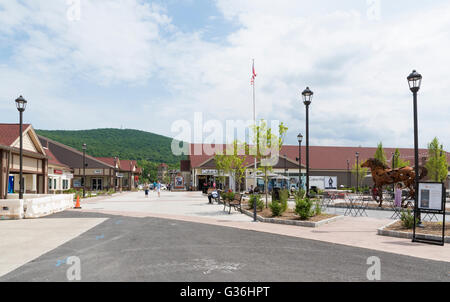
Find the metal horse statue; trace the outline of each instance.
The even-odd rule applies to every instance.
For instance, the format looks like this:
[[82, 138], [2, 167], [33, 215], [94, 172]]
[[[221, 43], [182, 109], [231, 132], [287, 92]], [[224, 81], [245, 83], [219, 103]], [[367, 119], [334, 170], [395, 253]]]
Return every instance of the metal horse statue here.
[[[404, 201], [407, 199], [414, 198], [415, 194], [415, 173], [414, 169], [408, 166], [400, 168], [395, 169], [391, 169], [386, 165], [377, 159], [372, 158], [363, 163], [361, 166], [362, 167], [370, 168], [371, 170], [374, 186], [378, 190], [373, 193], [373, 198], [379, 203], [379, 207], [382, 207], [383, 197], [382, 192], [383, 186], [388, 185], [392, 185], [396, 183], [403, 183], [405, 187], [409, 190], [409, 194], [406, 198], [402, 200], [402, 206], [404, 206]], [[420, 172], [419, 179], [423, 179], [427, 175], [428, 171], [425, 167], [419, 167]]]

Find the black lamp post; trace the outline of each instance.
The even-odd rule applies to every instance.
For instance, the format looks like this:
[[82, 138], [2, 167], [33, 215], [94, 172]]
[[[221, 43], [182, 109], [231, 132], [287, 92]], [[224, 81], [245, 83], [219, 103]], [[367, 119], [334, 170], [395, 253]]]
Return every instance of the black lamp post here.
[[350, 166], [350, 162], [347, 158], [347, 186], [350, 190], [351, 186], [351, 181]]
[[299, 192], [302, 187], [302, 181], [301, 164], [301, 144], [303, 139], [303, 135], [300, 133], [297, 137], [299, 144], [299, 158], [297, 158], [297, 159], [299, 163]]
[[24, 190], [23, 175], [23, 113], [25, 110], [27, 103], [27, 101], [21, 96], [14, 101], [16, 102], [16, 106], [20, 114], [20, 124], [19, 128], [20, 134], [20, 163], [19, 182], [19, 199], [23, 199]]
[[356, 192], [359, 193], [359, 152], [356, 152], [357, 169], [356, 182]]
[[[418, 208], [418, 194], [419, 172], [419, 166], [418, 143], [418, 129], [417, 98], [417, 94], [420, 89], [422, 78], [422, 76], [414, 70], [407, 78], [410, 89], [413, 94], [413, 99], [414, 121], [414, 144], [415, 166], [415, 208], [414, 206], [415, 211], [415, 215], [419, 220], [418, 226], [422, 226], [421, 219], [420, 211]], [[415, 226], [415, 218], [414, 220], [414, 228]]]
[[85, 143], [82, 145], [83, 155], [83, 198], [85, 198], [86, 179], [85, 171], [86, 165], [85, 155], [87, 147], [87, 146]]
[[313, 96], [313, 92], [307, 87], [302, 93], [304, 104], [306, 108], [306, 195], [309, 199], [309, 106], [311, 103]]

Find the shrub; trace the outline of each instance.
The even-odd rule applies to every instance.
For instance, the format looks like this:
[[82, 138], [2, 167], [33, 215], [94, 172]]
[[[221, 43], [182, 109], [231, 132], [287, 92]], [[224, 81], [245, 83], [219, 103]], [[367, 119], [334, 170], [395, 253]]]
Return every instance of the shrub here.
[[316, 200], [315, 204], [314, 215], [317, 216], [321, 215], [322, 213], [322, 208], [319, 200]]
[[254, 194], [250, 196], [249, 203], [248, 202], [250, 209], [254, 209], [255, 204], [256, 202], [257, 210], [262, 211], [264, 207], [264, 203], [261, 199], [261, 196], [258, 194]]
[[232, 192], [223, 192], [222, 191], [221, 196], [224, 201], [229, 201], [233, 200], [234, 196], [234, 193]]
[[[408, 211], [403, 211], [401, 214], [401, 218], [400, 216], [402, 226], [408, 229], [414, 228], [413, 227], [414, 223], [414, 214], [412, 214], [410, 209], [406, 210]], [[418, 223], [418, 219], [416, 217], [416, 223]]]
[[285, 209], [285, 207], [282, 203], [282, 202], [277, 201], [273, 200], [269, 205], [269, 209], [270, 207], [273, 216], [276, 217], [280, 216], [284, 213]]
[[296, 200], [295, 213], [299, 215], [301, 220], [306, 220], [311, 217], [313, 213], [312, 210], [312, 203], [310, 199], [308, 198], [302, 199], [304, 198], [298, 198], [297, 196]]

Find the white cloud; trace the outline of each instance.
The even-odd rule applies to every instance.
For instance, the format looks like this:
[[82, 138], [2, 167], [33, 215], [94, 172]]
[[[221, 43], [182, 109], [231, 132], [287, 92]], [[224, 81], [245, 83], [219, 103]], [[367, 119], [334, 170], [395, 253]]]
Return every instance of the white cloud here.
[[[446, 68], [449, 64], [450, 4], [383, 18], [381, 23], [367, 20], [366, 12], [348, 4], [326, 10], [316, 4], [279, 0], [275, 6], [270, 0], [249, 1], [221, 0], [216, 1], [219, 12], [239, 28], [219, 44], [203, 39], [200, 32], [182, 32], [174, 26], [168, 10], [139, 0], [95, 1], [82, 0], [81, 20], [73, 23], [67, 20], [65, 2], [53, 0], [21, 4], [15, 0], [0, 4], [0, 32], [15, 45], [11, 60], [0, 69], [0, 77], [5, 77], [12, 69], [18, 69], [8, 79], [10, 95], [22, 89], [20, 83], [25, 82], [30, 94], [65, 104], [65, 108], [82, 116], [86, 127], [103, 127], [102, 120], [110, 126], [112, 115], [124, 120], [116, 123], [170, 135], [170, 124], [177, 119], [192, 119], [194, 111], [203, 111], [206, 119], [251, 119], [252, 99], [250, 81], [251, 58], [256, 58], [257, 83], [257, 111], [260, 118], [285, 120], [290, 129], [288, 142], [293, 143], [298, 132], [304, 130], [304, 107], [300, 100], [300, 92], [308, 85], [315, 91], [315, 98], [311, 107], [311, 144], [373, 145], [382, 140], [385, 146], [412, 146], [412, 97], [407, 88], [406, 77], [414, 67], [424, 75], [423, 87], [419, 96], [420, 141], [422, 146], [436, 135], [450, 147], [450, 134], [443, 130], [450, 127], [447, 116], [450, 106], [444, 95], [447, 87]], [[102, 113], [75, 106], [78, 101], [63, 91], [77, 81], [87, 81], [94, 84], [109, 97], [97, 100], [90, 108], [100, 108]], [[129, 101], [107, 95], [108, 88], [122, 85], [126, 89], [135, 86], [143, 87], [156, 81], [168, 94], [163, 98], [145, 94], [132, 106], [116, 103]], [[43, 104], [39, 113], [48, 118], [55, 112], [50, 103]], [[76, 128], [79, 124], [67, 118], [63, 126]], [[60, 128], [56, 120], [52, 128]]]

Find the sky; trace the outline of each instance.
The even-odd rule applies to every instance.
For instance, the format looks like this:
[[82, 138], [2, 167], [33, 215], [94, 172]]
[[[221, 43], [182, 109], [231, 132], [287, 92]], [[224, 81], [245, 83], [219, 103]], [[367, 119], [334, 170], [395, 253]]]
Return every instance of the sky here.
[[[184, 139], [199, 143], [211, 134], [208, 122], [225, 125], [225, 120], [252, 120], [252, 87], [250, 83], [252, 62], [254, 58], [257, 76], [255, 85], [257, 118], [284, 122], [289, 129], [284, 143], [295, 144], [298, 132], [305, 133], [305, 108], [301, 99], [301, 91], [308, 85], [315, 93], [310, 109], [310, 145], [317, 145], [374, 147], [380, 141], [386, 147], [413, 147], [413, 104], [406, 77], [414, 68], [424, 76], [418, 99], [419, 145], [424, 148], [436, 135], [446, 149], [450, 150], [450, 104], [446, 91], [449, 85], [448, 70], [450, 63], [450, 3], [446, 1], [367, 0], [319, 1], [281, 0], [156, 0], [0, 0], [0, 123], [14, 123], [19, 119], [14, 100], [21, 94], [29, 101], [23, 120], [38, 129], [66, 129], [120, 128], [137, 129], [179, 138], [180, 132], [175, 125], [180, 121], [187, 121], [192, 127]], [[200, 135], [194, 136], [195, 116], [201, 116]]]

